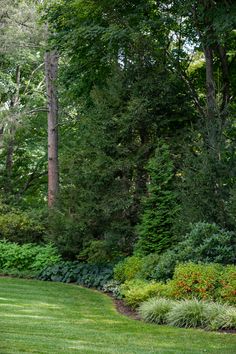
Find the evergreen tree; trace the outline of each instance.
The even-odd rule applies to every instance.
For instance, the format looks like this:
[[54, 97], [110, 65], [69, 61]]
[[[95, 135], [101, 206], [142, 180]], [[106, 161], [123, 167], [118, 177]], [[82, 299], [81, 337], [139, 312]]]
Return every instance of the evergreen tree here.
[[136, 251], [144, 255], [154, 252], [161, 253], [172, 246], [174, 241], [173, 230], [172, 230], [178, 208], [176, 194], [174, 190], [174, 167], [173, 162], [171, 159], [169, 148], [167, 144], [163, 142], [159, 142], [155, 155], [149, 162], [147, 166], [147, 169], [150, 179], [148, 186], [148, 194], [143, 200], [143, 211], [141, 216], [141, 220], [137, 228], [139, 238], [136, 247]]

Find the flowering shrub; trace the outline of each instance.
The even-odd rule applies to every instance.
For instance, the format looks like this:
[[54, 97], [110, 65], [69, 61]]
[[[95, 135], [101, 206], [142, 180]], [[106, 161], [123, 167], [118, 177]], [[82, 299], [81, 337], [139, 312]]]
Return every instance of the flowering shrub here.
[[171, 291], [171, 296], [178, 299], [189, 299], [194, 298], [204, 300], [216, 300], [222, 302], [227, 302], [231, 304], [236, 304], [236, 266], [232, 265], [228, 266], [224, 266], [217, 264], [201, 264], [187, 263], [185, 264], [179, 264], [175, 269], [174, 277], [169, 283]]
[[173, 280], [170, 282], [172, 286], [172, 294], [174, 298], [183, 299], [187, 299], [194, 298], [206, 300], [207, 299], [213, 300], [217, 298], [217, 291], [220, 286], [220, 281], [219, 281], [222, 270], [222, 266], [215, 264], [198, 264], [188, 263], [186, 264], [179, 264], [175, 269]]
[[225, 267], [220, 277], [220, 286], [219, 296], [223, 301], [228, 302], [232, 304], [236, 304], [236, 266], [232, 265], [228, 265], [230, 266]]

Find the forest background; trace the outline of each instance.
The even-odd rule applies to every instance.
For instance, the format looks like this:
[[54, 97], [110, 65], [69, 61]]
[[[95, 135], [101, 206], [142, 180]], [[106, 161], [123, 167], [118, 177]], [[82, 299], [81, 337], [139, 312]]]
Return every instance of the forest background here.
[[[170, 259], [189, 234], [200, 244], [197, 257], [192, 255], [192, 260], [224, 263], [235, 263], [236, 199], [236, 126], [235, 122], [236, 58], [236, 5], [234, 1], [178, 0], [173, 1], [113, 0], [8, 1], [0, 0], [0, 195], [1, 199], [0, 232], [1, 239], [21, 244], [30, 243], [42, 244], [52, 242], [64, 259], [92, 263], [114, 263], [133, 254], [142, 257], [152, 254]], [[51, 82], [57, 90], [58, 109], [55, 113], [57, 122], [53, 129], [54, 133], [58, 131], [59, 139], [54, 141], [56, 150], [54, 158], [59, 161], [59, 171], [54, 171], [56, 187], [49, 209], [47, 204], [48, 186], [48, 145], [47, 115], [50, 110], [50, 103], [45, 76], [45, 53], [58, 57], [57, 79]], [[195, 247], [191, 243], [189, 255]]]

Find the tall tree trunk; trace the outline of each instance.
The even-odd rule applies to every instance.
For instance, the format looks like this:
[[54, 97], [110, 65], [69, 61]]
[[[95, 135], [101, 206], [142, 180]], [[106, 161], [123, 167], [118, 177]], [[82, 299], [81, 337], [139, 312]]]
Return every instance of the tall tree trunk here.
[[50, 51], [45, 54], [45, 60], [46, 82], [47, 89], [48, 109], [48, 205], [50, 209], [55, 203], [59, 187], [59, 175], [58, 152], [58, 106], [56, 84], [55, 82], [57, 77], [58, 65], [58, 55], [56, 51]]

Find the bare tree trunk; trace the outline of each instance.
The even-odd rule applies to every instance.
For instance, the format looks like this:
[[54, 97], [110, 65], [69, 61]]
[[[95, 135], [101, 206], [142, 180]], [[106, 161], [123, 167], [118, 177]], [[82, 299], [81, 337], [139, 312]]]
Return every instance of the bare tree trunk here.
[[47, 88], [48, 110], [48, 205], [50, 209], [55, 203], [59, 187], [59, 175], [58, 152], [58, 110], [57, 93], [55, 81], [56, 81], [58, 68], [58, 55], [56, 51], [50, 51], [45, 54], [45, 61], [46, 83]]

